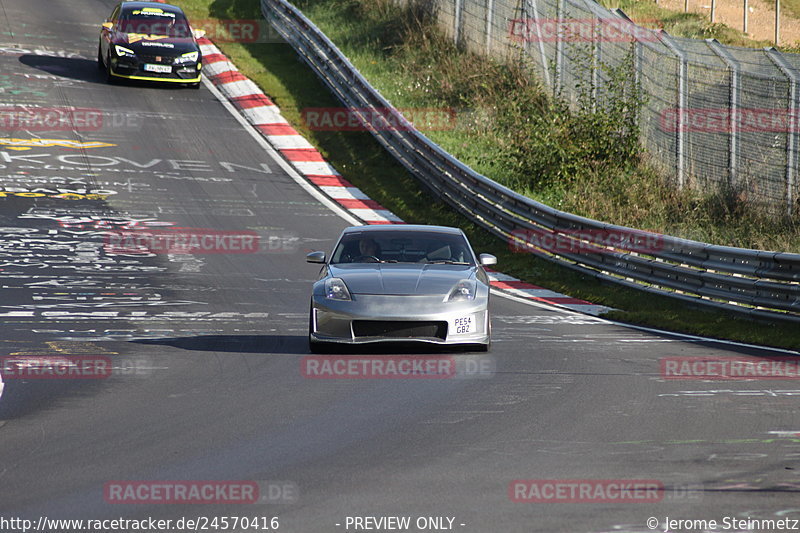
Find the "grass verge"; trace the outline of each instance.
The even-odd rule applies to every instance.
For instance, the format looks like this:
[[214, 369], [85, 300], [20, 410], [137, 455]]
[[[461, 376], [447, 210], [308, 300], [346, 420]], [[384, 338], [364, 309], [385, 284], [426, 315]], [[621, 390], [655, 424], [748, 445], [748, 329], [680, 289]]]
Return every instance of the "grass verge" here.
[[[463, 227], [476, 249], [498, 255], [502, 271], [547, 288], [620, 309], [611, 313], [608, 318], [665, 329], [772, 346], [800, 348], [800, 330], [792, 325], [758, 323], [715, 311], [690, 308], [667, 297], [652, 296], [613, 285], [602, 284], [531, 255], [514, 253], [503, 243], [433, 199], [405, 170], [383, 151], [368, 133], [311, 131], [302, 121], [302, 110], [311, 107], [336, 107], [340, 105], [288, 45], [270, 44], [217, 43], [225, 53], [279, 105], [285, 117], [327, 157], [343, 176], [408, 222], [439, 224]], [[431, 62], [428, 71], [414, 72], [426, 56], [412, 57], [416, 49], [400, 38], [402, 28], [388, 3], [370, 2], [382, 8], [377, 17], [365, 21], [359, 0], [301, 1], [304, 11], [340, 46], [362, 72], [397, 105], [415, 106], [450, 105], [454, 101], [460, 106], [477, 103], [469, 98], [484, 98], [485, 88], [512, 101], [518, 115], [537, 108], [546, 117], [557, 104], [539, 95], [536, 85], [499, 65], [446, 48], [434, 37], [429, 46], [437, 51], [436, 58], [451, 62], [446, 70]], [[613, 186], [620, 203], [630, 204], [625, 187], [654, 187], [653, 197], [664, 203], [664, 196], [674, 193], [659, 187], [658, 177], [635, 161], [612, 167], [592, 159], [591, 149], [598, 149], [588, 130], [581, 138], [590, 145], [589, 156], [573, 163], [575, 152], [558, 152], [559, 161], [541, 163], [558, 169], [563, 164], [578, 164], [602, 185]], [[460, 146], [466, 154], [456, 154], [486, 174], [495, 166], [502, 175], [515, 161], [502, 161], [498, 148], [492, 145], [492, 135], [477, 124], [466, 132], [446, 132], [436, 140], [451, 149]], [[183, 0], [179, 2], [193, 19], [260, 19], [259, 0]], [[572, 131], [551, 123], [554, 131], [541, 131], [544, 141], [557, 148]], [[569, 205], [565, 191], [546, 191], [542, 199], [564, 209]], [[592, 196], [591, 187], [576, 182], [572, 194], [576, 201]], [[439, 74], [471, 73], [451, 79], [424, 77]], [[635, 205], [632, 210], [647, 215], [647, 205]], [[508, 99], [509, 91], [524, 94], [520, 99]], [[681, 197], [667, 196], [667, 204], [685, 200]], [[751, 230], [756, 237], [764, 231], [764, 225]], [[685, 222], [685, 214], [674, 213], [678, 222]], [[618, 184], [613, 177], [623, 176], [628, 180]], [[426, 96], [426, 89], [444, 88]], [[600, 147], [612, 153], [619, 146]], [[691, 197], [691, 202], [714, 201]], [[727, 206], [720, 204], [723, 216]], [[484, 107], [488, 100], [477, 101]], [[598, 205], [607, 212], [610, 207]], [[569, 124], [574, 129], [582, 124]]]

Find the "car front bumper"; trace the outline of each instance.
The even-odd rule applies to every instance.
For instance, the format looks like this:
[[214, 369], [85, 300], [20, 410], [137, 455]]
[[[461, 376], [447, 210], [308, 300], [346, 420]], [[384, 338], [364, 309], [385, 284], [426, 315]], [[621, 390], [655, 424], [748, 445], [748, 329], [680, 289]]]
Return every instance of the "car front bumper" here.
[[336, 301], [315, 294], [312, 300], [309, 337], [312, 341], [351, 344], [363, 344], [381, 342], [418, 342], [445, 345], [476, 344], [488, 344], [490, 339], [488, 296], [465, 302], [442, 302], [442, 296], [385, 296], [356, 294], [351, 301]]
[[112, 58], [111, 63], [111, 72], [112, 76], [128, 79], [165, 82], [192, 83], [200, 82], [202, 66], [201, 62], [175, 65], [176, 64], [163, 64], [159, 66], [170, 67], [170, 72], [152, 72], [145, 69], [146, 62], [139, 59], [139, 58], [126, 57]]

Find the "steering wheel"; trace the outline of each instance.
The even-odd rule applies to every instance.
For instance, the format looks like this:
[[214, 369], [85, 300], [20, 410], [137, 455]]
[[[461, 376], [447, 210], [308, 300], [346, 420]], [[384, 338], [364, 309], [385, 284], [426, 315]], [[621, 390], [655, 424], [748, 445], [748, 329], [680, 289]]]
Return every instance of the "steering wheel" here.
[[382, 260], [375, 256], [371, 256], [363, 255], [365, 256], [360, 256], [355, 259], [359, 262], [374, 263], [380, 263], [381, 261]]

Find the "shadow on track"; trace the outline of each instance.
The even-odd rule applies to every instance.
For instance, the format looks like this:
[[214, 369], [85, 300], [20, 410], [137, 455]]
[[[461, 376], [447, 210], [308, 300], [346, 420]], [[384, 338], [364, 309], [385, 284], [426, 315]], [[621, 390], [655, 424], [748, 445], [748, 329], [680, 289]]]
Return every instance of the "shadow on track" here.
[[[55, 76], [86, 82], [107, 85], [105, 72], [99, 68], [96, 60], [80, 58], [70, 58], [27, 54], [19, 57], [19, 61], [27, 66]], [[178, 83], [132, 80], [121, 78], [115, 78], [114, 83], [120, 85], [129, 85], [139, 87], [185, 89], [184, 84]]]
[[98, 69], [96, 61], [82, 58], [68, 58], [27, 54], [19, 57], [19, 61], [23, 64], [32, 68], [60, 77], [94, 83], [106, 84], [105, 74]]
[[[204, 335], [203, 336], [149, 339], [140, 339], [129, 341], [141, 344], [169, 346], [189, 350], [216, 352], [306, 355], [311, 353], [306, 335]], [[372, 354], [381, 355], [407, 355], [453, 353], [466, 353], [470, 347], [398, 342], [384, 344], [342, 345], [331, 345], [329, 353], [343, 355], [351, 354], [356, 355]]]
[[332, 344], [325, 347], [323, 355], [327, 354], [344, 355], [404, 355], [411, 356], [433, 354], [461, 354], [482, 353], [477, 347], [472, 345], [444, 345], [407, 341], [393, 341], [385, 343], [375, 343], [355, 345], [345, 344]]
[[75, 398], [85, 398], [94, 396], [104, 385], [104, 380], [90, 380], [86, 379], [78, 380], [51, 379], [43, 380], [25, 380], [5, 379], [2, 397], [0, 401], [0, 421], [9, 420], [22, 417], [39, 410], [53, 409]]
[[218, 352], [280, 354], [309, 354], [307, 336], [291, 335], [203, 335], [200, 336], [153, 339], [139, 339], [130, 342], [142, 344], [170, 346], [187, 350], [192, 350]]

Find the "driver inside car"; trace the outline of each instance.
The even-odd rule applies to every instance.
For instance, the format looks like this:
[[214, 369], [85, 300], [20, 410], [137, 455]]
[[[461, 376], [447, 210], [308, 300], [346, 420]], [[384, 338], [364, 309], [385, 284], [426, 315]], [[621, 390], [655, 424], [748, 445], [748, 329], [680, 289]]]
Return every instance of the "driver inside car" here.
[[359, 260], [362, 261], [369, 258], [375, 258], [380, 260], [380, 256], [381, 250], [379, 245], [374, 239], [370, 238], [366, 238], [359, 241], [359, 249], [360, 255]]

